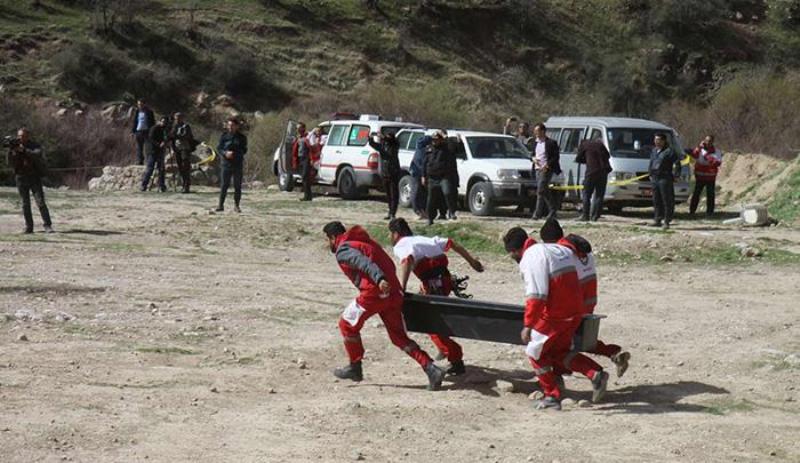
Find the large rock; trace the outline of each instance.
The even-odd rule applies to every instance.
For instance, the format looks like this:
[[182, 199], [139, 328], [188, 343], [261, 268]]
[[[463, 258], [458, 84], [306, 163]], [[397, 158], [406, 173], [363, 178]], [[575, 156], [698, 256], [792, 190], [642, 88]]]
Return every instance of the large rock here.
[[103, 168], [103, 172], [101, 176], [89, 180], [88, 187], [90, 191], [102, 191], [135, 190], [139, 188], [141, 180], [145, 170], [145, 166], [132, 165], [123, 167], [115, 166], [107, 166]]

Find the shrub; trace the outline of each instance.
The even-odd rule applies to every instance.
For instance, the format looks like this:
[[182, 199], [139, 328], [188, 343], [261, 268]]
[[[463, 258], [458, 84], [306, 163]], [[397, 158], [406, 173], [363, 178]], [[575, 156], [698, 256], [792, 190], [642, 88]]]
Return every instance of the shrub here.
[[99, 46], [89, 43], [77, 43], [57, 55], [54, 59], [54, 65], [60, 73], [59, 83], [81, 100], [89, 102], [96, 102], [113, 99], [118, 96], [120, 89], [124, 87], [126, 77], [130, 71], [130, 67], [124, 59], [107, 51]]

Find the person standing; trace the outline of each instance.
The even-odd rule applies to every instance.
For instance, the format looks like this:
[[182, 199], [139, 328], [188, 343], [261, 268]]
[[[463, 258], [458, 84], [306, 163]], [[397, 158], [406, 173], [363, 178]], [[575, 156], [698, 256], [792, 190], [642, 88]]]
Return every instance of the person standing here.
[[665, 230], [669, 229], [673, 218], [675, 205], [674, 192], [674, 181], [679, 177], [681, 169], [681, 159], [670, 146], [664, 133], [656, 133], [654, 140], [655, 147], [651, 150], [649, 172], [653, 188], [654, 221], [651, 226], [661, 227]]
[[371, 147], [379, 153], [381, 160], [381, 171], [384, 188], [387, 194], [388, 204], [388, 214], [384, 220], [393, 220], [396, 216], [399, 204], [399, 181], [401, 173], [398, 152], [399, 154], [399, 144], [393, 132], [389, 132], [384, 135], [380, 134], [375, 135], [376, 141], [371, 136], [368, 142]]
[[426, 194], [423, 188], [422, 181], [425, 175], [426, 153], [426, 148], [431, 142], [431, 137], [426, 135], [419, 138], [416, 143], [415, 150], [409, 169], [412, 182], [410, 189], [410, 199], [411, 205], [419, 220], [427, 220], [426, 201]]
[[428, 378], [428, 390], [438, 390], [441, 386], [445, 372], [436, 366], [430, 356], [408, 337], [402, 316], [403, 294], [393, 261], [380, 245], [371, 239], [365, 230], [358, 225], [346, 230], [341, 222], [335, 221], [327, 224], [323, 228], [330, 250], [335, 256], [341, 270], [359, 290], [359, 295], [344, 311], [339, 321], [339, 326], [350, 363], [345, 367], [334, 370], [333, 374], [339, 379], [349, 379], [357, 382], [363, 380], [362, 362], [365, 350], [359, 334], [366, 320], [375, 315], [379, 315], [393, 344], [415, 360], [421, 366]]
[[313, 181], [312, 176], [312, 147], [306, 127], [304, 123], [300, 122], [297, 127], [297, 131], [293, 147], [293, 157], [297, 160], [296, 162], [301, 174], [303, 190], [303, 196], [299, 201], [312, 201], [313, 198], [311, 190], [311, 185]]
[[169, 136], [168, 118], [162, 117], [150, 130], [148, 137], [147, 150], [147, 165], [142, 180], [140, 189], [142, 192], [147, 191], [154, 169], [158, 169], [158, 183], [159, 191], [166, 192], [165, 173], [164, 158]]
[[436, 130], [431, 138], [430, 145], [426, 147], [425, 175], [422, 179], [422, 183], [427, 189], [427, 211], [428, 225], [432, 225], [436, 216], [437, 207], [436, 203], [437, 195], [443, 195], [447, 208], [447, 219], [456, 220], [456, 198], [457, 194], [455, 180], [458, 176], [456, 159], [447, 142], [447, 133], [443, 130]]
[[538, 123], [534, 128], [535, 143], [533, 153], [533, 162], [537, 185], [537, 193], [536, 208], [532, 217], [533, 220], [539, 220], [543, 218], [555, 218], [557, 211], [557, 200], [550, 188], [550, 184], [554, 175], [561, 175], [560, 158], [560, 152], [558, 144], [555, 140], [550, 139], [546, 134], [546, 126], [542, 123]]
[[136, 143], [137, 148], [136, 152], [138, 165], [144, 165], [144, 158], [145, 150], [148, 140], [150, 129], [156, 124], [154, 112], [148, 107], [142, 98], [137, 101], [137, 108], [133, 115], [131, 131]]
[[512, 126], [514, 122], [517, 122], [517, 118], [512, 116], [506, 120], [502, 133], [505, 135], [512, 135], [524, 146], [530, 151], [532, 151], [534, 139], [531, 135], [530, 128], [529, 122], [519, 121], [516, 129], [516, 133], [513, 133]]
[[179, 112], [174, 114], [175, 122], [170, 137], [175, 155], [178, 168], [182, 181], [182, 193], [189, 193], [191, 181], [191, 160], [192, 154], [199, 143], [194, 139], [191, 127], [186, 121], [182, 113]]
[[[449, 296], [453, 289], [453, 280], [448, 268], [449, 262], [446, 253], [451, 249], [465, 259], [476, 272], [483, 272], [484, 268], [480, 261], [473, 257], [467, 250], [452, 239], [436, 237], [415, 236], [407, 223], [403, 218], [392, 220], [389, 224], [389, 230], [395, 256], [401, 261], [399, 278], [402, 290], [406, 292], [409, 276], [413, 272], [422, 283], [422, 294], [442, 296]], [[460, 375], [466, 372], [463, 360], [463, 348], [448, 336], [431, 334], [431, 339], [438, 349], [450, 361], [450, 367], [446, 372], [453, 375]]]
[[592, 401], [597, 403], [605, 394], [608, 377], [600, 365], [581, 353], [570, 353], [577, 318], [581, 316], [583, 301], [575, 265], [575, 258], [571, 250], [558, 244], [537, 244], [521, 227], [514, 227], [507, 232], [503, 239], [505, 248], [511, 258], [517, 262], [524, 281], [526, 298], [524, 317], [524, 327], [521, 332], [521, 339], [527, 346], [526, 351], [545, 397], [536, 403], [536, 409], [561, 409], [562, 388], [558, 380], [558, 371], [577, 371], [591, 380], [593, 390]]
[[239, 120], [235, 117], [230, 117], [226, 124], [226, 130], [221, 136], [216, 150], [221, 154], [221, 187], [218, 206], [215, 212], [220, 212], [224, 211], [224, 205], [226, 198], [232, 180], [234, 189], [235, 212], [241, 213], [240, 204], [242, 191], [243, 169], [244, 159], [248, 149], [248, 143], [247, 138], [241, 131], [241, 125]]
[[7, 156], [7, 163], [13, 171], [18, 192], [22, 201], [22, 208], [25, 225], [24, 234], [33, 234], [34, 224], [30, 197], [32, 193], [42, 218], [45, 233], [53, 233], [51, 218], [46, 204], [42, 182], [42, 178], [46, 173], [42, 147], [37, 143], [31, 140], [29, 131], [23, 127], [18, 130], [16, 139], [10, 140]]
[[586, 165], [583, 183], [582, 212], [581, 221], [596, 221], [601, 217], [604, 197], [607, 185], [608, 176], [612, 171], [610, 163], [610, 153], [600, 139], [584, 140], [579, 147], [575, 162]]
[[722, 153], [714, 144], [714, 136], [708, 135], [690, 154], [695, 160], [695, 165], [694, 169], [695, 177], [695, 185], [690, 204], [690, 215], [694, 216], [696, 212], [702, 192], [706, 189], [706, 216], [710, 217], [713, 216], [715, 208], [715, 187], [716, 177], [722, 162]]

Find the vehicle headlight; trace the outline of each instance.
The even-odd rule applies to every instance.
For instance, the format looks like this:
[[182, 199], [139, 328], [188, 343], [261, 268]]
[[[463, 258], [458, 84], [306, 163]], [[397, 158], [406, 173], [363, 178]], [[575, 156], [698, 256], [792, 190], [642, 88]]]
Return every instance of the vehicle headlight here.
[[614, 178], [613, 176], [614, 181], [624, 181], [633, 178], [633, 174], [628, 172], [614, 172]]
[[499, 179], [508, 180], [517, 180], [521, 178], [519, 171], [515, 169], [500, 169], [496, 172]]

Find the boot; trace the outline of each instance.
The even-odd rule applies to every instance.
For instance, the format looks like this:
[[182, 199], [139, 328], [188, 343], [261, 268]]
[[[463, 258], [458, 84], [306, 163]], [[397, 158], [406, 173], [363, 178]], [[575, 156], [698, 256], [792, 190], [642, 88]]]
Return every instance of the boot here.
[[431, 362], [424, 369], [424, 370], [429, 380], [429, 384], [427, 389], [431, 391], [435, 391], [439, 390], [443, 381], [445, 374], [445, 372], [434, 364], [435, 363]]
[[616, 371], [617, 377], [622, 377], [627, 370], [629, 366], [629, 362], [631, 355], [629, 352], [620, 352], [611, 357], [612, 362], [616, 365]]
[[445, 371], [449, 375], [458, 376], [466, 373], [464, 362], [461, 360], [456, 361], [452, 361], [450, 367]]
[[542, 399], [535, 402], [534, 408], [537, 410], [545, 410], [550, 409], [557, 410], [561, 410], [561, 405], [559, 401], [553, 397], [547, 396]]
[[607, 384], [609, 376], [607, 372], [601, 371], [597, 371], [591, 381], [593, 390], [592, 397], [592, 403], [598, 403], [602, 399], [606, 392]]
[[363, 380], [363, 374], [361, 361], [360, 362], [352, 363], [345, 367], [335, 369], [333, 372], [334, 376], [340, 379], [349, 379], [356, 382], [359, 382]]

